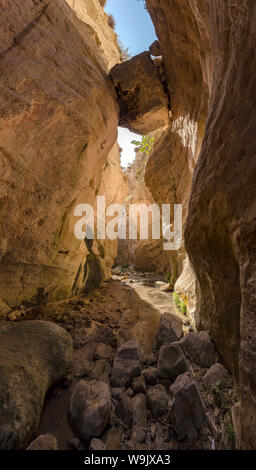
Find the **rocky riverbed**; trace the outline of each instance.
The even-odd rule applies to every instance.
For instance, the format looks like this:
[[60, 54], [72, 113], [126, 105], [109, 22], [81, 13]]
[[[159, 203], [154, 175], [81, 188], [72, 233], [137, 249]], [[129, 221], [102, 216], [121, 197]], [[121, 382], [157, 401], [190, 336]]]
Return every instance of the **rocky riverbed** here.
[[[66, 301], [59, 302], [38, 308], [22, 309], [12, 312], [7, 319], [6, 325], [17, 329], [34, 324], [47, 325], [67, 331], [74, 348], [72, 364], [68, 372], [62, 367], [62, 378], [49, 384], [50, 389], [46, 396], [45, 403], [41, 402], [41, 417], [39, 426], [22, 435], [18, 447], [22, 448], [30, 442], [29, 449], [156, 449], [231, 449], [235, 444], [230, 412], [236, 401], [232, 379], [224, 367], [207, 332], [194, 332], [187, 317], [176, 308], [165, 279], [150, 273], [143, 274], [116, 268], [110, 281], [104, 283], [102, 288]], [[29, 390], [29, 383], [25, 377], [20, 406], [21, 410], [25, 409]], [[47, 336], [44, 340], [44, 347], [52, 348]], [[45, 389], [39, 380], [38, 384], [41, 394], [45, 394]], [[8, 370], [8, 366], [2, 361], [2, 370]], [[51, 368], [57, 359], [53, 357]], [[71, 348], [68, 342], [65, 348]], [[45, 363], [46, 371], [50, 367]]]

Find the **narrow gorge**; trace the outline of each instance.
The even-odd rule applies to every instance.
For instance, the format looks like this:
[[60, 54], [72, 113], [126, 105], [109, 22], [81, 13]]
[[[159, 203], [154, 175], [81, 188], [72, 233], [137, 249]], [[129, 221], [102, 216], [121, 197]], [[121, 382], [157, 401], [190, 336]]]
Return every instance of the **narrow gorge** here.
[[[0, 450], [78, 450], [89, 451], [130, 450], [134, 451], [215, 450], [256, 450], [256, 133], [256, 0], [140, 0], [132, 2], [145, 20], [152, 21], [156, 38], [148, 47], [130, 56], [115, 29], [115, 20], [103, 0], [0, 0], [0, 231]], [[122, 129], [136, 136], [133, 161], [123, 168], [119, 134]], [[166, 223], [164, 211], [168, 206], [171, 210]]]

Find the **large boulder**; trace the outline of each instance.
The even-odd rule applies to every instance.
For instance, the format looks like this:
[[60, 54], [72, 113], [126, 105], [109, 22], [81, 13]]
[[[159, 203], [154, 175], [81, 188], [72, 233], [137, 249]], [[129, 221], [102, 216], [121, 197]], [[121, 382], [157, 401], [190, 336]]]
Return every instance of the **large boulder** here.
[[158, 331], [156, 338], [155, 347], [157, 351], [164, 345], [179, 341], [183, 334], [182, 323], [181, 319], [177, 315], [170, 313], [166, 312], [161, 316]]
[[178, 438], [182, 440], [187, 437], [192, 440], [196, 440], [197, 436], [197, 431], [202, 428], [205, 418], [204, 407], [196, 384], [190, 377], [188, 372], [179, 376], [169, 390], [170, 390], [171, 398], [169, 402], [169, 411], [170, 421], [177, 432]]
[[182, 346], [187, 350], [191, 357], [194, 362], [198, 365], [202, 367], [210, 367], [215, 361], [215, 348], [211, 340], [209, 335], [207, 331], [203, 331], [199, 333], [195, 332], [189, 332], [181, 341]]
[[139, 348], [138, 344], [135, 340], [130, 340], [119, 347], [115, 356], [112, 370], [111, 379], [112, 385], [115, 387], [129, 386], [133, 378], [141, 374], [141, 360]]
[[128, 127], [131, 131], [144, 134], [164, 126], [168, 123], [168, 99], [159, 75], [158, 70], [151, 58], [149, 52], [143, 52], [129, 60], [113, 67], [111, 71], [111, 76], [118, 93], [120, 108], [120, 125], [124, 127]]
[[178, 375], [182, 374], [187, 371], [188, 367], [181, 347], [179, 343], [174, 343], [162, 346], [159, 353], [159, 357], [157, 367], [157, 373], [160, 378], [175, 379]]
[[81, 379], [74, 388], [70, 401], [69, 408], [69, 421], [72, 428], [80, 437], [86, 443], [91, 437], [99, 437], [104, 430], [109, 420], [111, 407], [111, 395], [109, 386], [103, 382], [94, 380], [87, 382]]
[[61, 327], [53, 323], [41, 321], [27, 321], [20, 323], [0, 322], [0, 450], [25, 448], [37, 432], [46, 393], [51, 387], [59, 382], [67, 375], [72, 364], [73, 354], [72, 340], [69, 334]]

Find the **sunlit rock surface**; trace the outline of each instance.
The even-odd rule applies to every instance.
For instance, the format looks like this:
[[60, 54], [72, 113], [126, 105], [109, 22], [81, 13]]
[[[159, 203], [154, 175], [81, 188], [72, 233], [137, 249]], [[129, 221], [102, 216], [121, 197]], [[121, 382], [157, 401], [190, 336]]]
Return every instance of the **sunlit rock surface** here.
[[[115, 176], [111, 184], [113, 199], [121, 188], [123, 179], [117, 157], [108, 156], [116, 141], [119, 112], [114, 87], [107, 75], [109, 68], [119, 56], [114, 34], [110, 30], [99, 2], [90, 2], [91, 7], [85, 8], [85, 2], [71, 2], [80, 19], [64, 0], [34, 2], [30, 1], [7, 0], [0, 12], [0, 67], [1, 71], [0, 86], [1, 111], [0, 116], [0, 168], [1, 176], [0, 199], [1, 235], [0, 256], [0, 304], [2, 313], [22, 302], [37, 303], [70, 296], [87, 286], [91, 278], [95, 287], [105, 275], [104, 271], [107, 264], [107, 276], [115, 254], [115, 248], [111, 248], [110, 254], [96, 243], [90, 248], [74, 237], [74, 226], [78, 219], [73, 216], [75, 207], [81, 203], [95, 204], [96, 196], [104, 183], [104, 166], [115, 158]], [[101, 18], [98, 28], [102, 30], [100, 45], [92, 25], [97, 18]], [[98, 254], [98, 248], [102, 254], [103, 264]], [[103, 44], [104, 33], [107, 38]]]

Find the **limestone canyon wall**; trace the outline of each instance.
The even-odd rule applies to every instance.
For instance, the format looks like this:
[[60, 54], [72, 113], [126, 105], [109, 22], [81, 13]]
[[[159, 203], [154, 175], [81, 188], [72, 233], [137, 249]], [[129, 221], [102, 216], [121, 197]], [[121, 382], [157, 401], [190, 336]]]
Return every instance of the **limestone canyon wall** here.
[[[186, 247], [200, 284], [200, 318], [201, 328], [209, 330], [226, 364], [234, 374], [241, 399], [239, 414], [236, 425], [238, 430], [238, 445], [245, 449], [256, 449], [256, 388], [255, 384], [256, 298], [255, 256], [256, 250], [256, 186], [255, 134], [256, 114], [255, 40], [256, 36], [256, 3], [250, 0], [190, 0], [146, 0], [156, 29], [163, 55], [174, 120], [173, 129], [177, 129], [183, 146], [189, 144], [185, 133], [175, 126], [187, 122], [191, 129], [191, 123], [198, 128], [197, 142], [195, 156], [201, 149], [194, 175], [185, 234]], [[173, 134], [171, 140], [171, 159], [179, 158], [179, 148], [174, 149]], [[167, 160], [162, 171], [170, 167]], [[207, 115], [206, 128], [203, 132]]]
[[1, 175], [0, 198], [1, 239], [0, 254], [0, 315], [21, 303], [38, 303], [71, 296], [87, 286], [98, 284], [104, 275], [108, 273], [116, 252], [116, 246], [109, 249], [94, 242], [92, 246], [76, 239], [72, 233], [77, 219], [73, 215], [75, 207], [80, 203], [88, 203], [94, 205], [96, 196], [104, 185], [104, 175], [110, 176], [102, 169], [115, 158], [115, 175], [111, 184], [115, 198], [123, 183], [117, 149], [113, 148], [116, 140], [119, 114], [115, 90], [108, 76], [109, 68], [119, 60], [115, 33], [109, 28], [105, 14], [98, 0], [87, 2], [80, 0], [66, 2], [62, 0], [25, 0], [0, 0], [0, 103], [0, 157]]

